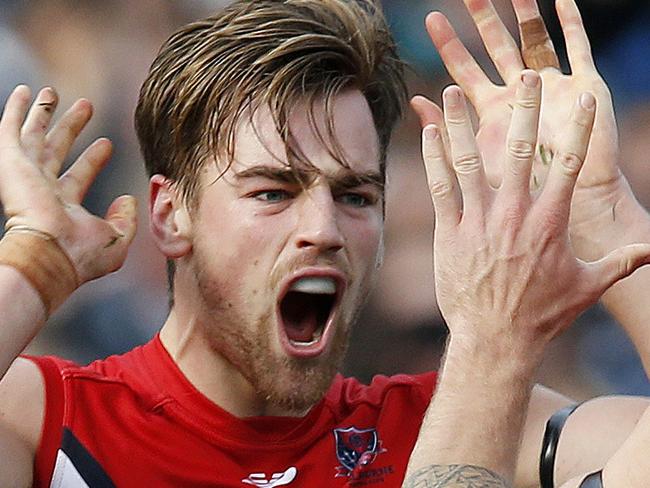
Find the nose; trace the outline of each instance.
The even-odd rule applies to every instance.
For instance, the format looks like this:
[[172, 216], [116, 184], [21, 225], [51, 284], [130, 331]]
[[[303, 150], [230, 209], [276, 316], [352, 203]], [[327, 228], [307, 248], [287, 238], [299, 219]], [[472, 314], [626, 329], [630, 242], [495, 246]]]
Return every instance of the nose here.
[[345, 246], [345, 238], [339, 227], [336, 202], [328, 188], [312, 188], [304, 197], [300, 210], [298, 229], [296, 235], [296, 246], [301, 249], [313, 249], [323, 253], [336, 253]]

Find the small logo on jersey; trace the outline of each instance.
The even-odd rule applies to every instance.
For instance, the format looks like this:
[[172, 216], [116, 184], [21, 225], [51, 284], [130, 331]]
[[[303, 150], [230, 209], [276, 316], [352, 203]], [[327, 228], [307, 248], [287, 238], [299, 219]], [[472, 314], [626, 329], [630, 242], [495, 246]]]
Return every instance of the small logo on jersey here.
[[376, 429], [372, 428], [368, 429], [358, 429], [354, 427], [334, 429], [334, 433], [336, 442], [336, 454], [340, 464], [337, 476], [350, 476], [352, 472], [359, 468], [366, 466], [372, 463], [378, 454], [386, 450], [381, 448], [381, 444]]
[[285, 472], [273, 473], [269, 480], [267, 479], [265, 473], [253, 473], [248, 476], [248, 478], [242, 480], [243, 483], [262, 488], [271, 488], [285, 486], [294, 481], [298, 471], [296, 467], [290, 467]]

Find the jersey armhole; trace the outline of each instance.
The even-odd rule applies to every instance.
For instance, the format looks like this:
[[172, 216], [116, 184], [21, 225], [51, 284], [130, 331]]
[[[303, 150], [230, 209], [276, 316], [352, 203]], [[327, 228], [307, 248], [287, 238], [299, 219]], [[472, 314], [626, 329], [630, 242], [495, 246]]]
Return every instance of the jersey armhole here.
[[35, 455], [33, 488], [49, 487], [53, 473], [57, 452], [61, 444], [64, 412], [64, 392], [63, 381], [60, 366], [51, 358], [45, 357], [21, 356], [36, 364], [42, 375], [45, 389], [44, 416], [39, 444]]

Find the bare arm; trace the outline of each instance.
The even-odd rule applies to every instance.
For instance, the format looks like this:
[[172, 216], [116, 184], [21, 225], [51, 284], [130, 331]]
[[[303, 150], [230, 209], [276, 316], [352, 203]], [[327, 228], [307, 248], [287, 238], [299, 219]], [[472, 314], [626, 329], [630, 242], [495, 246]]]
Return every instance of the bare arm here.
[[125, 259], [128, 246], [135, 234], [135, 203], [132, 197], [122, 197], [113, 202], [104, 220], [90, 214], [80, 205], [89, 187], [108, 161], [111, 151], [110, 141], [100, 140], [91, 145], [67, 171], [60, 176], [63, 162], [75, 140], [90, 118], [93, 109], [85, 99], [78, 101], [49, 129], [58, 98], [53, 90], [45, 89], [40, 92], [30, 109], [30, 90], [21, 85], [8, 98], [0, 123], [0, 200], [7, 218], [6, 231], [0, 242], [0, 372], [0, 445], [6, 469], [0, 469], [0, 483], [4, 486], [22, 486], [25, 480], [31, 480], [32, 460], [40, 435], [44, 405], [42, 380], [37, 367], [29, 361], [16, 359], [45, 323], [47, 318], [80, 284], [118, 269]]
[[[546, 65], [540, 70], [544, 81], [544, 103], [542, 107], [539, 142], [531, 182], [533, 189], [540, 188], [548, 173], [548, 159], [557, 149], [553, 141], [554, 131], [553, 118], [568, 111], [565, 96], [585, 91], [593, 92], [598, 101], [594, 132], [583, 170], [577, 183], [572, 204], [570, 232], [572, 242], [578, 258], [591, 261], [602, 258], [614, 249], [624, 245], [650, 241], [650, 217], [636, 200], [618, 165], [620, 155], [616, 122], [610, 93], [594, 64], [588, 39], [575, 0], [558, 0], [557, 6], [558, 15], [562, 25], [572, 73], [562, 74], [557, 67]], [[505, 141], [505, 132], [510, 116], [504, 100], [511, 104], [514, 99], [514, 76], [527, 62], [490, 3], [465, 0], [493, 61], [505, 82], [504, 87], [492, 84], [479, 66], [462, 44], [448, 21], [440, 14], [431, 14], [427, 20], [427, 28], [451, 75], [468, 94], [480, 117], [477, 139], [485, 158], [487, 174], [494, 185], [501, 181], [502, 167], [497, 156]], [[650, 271], [643, 270], [613, 287], [603, 297], [603, 302], [628, 333], [640, 354], [647, 372], [650, 372], [650, 312], [644, 292], [650, 285]], [[523, 26], [532, 24], [543, 25], [535, 0], [513, 0], [523, 44], [531, 44], [531, 36], [544, 37], [541, 31], [533, 32]], [[422, 97], [416, 97], [413, 104], [419, 114], [423, 124], [440, 120], [440, 113]], [[548, 38], [542, 50], [555, 56], [552, 44]]]
[[[584, 90], [593, 93], [598, 101], [592, 138], [583, 169], [577, 181], [572, 202], [570, 229], [571, 242], [578, 258], [587, 261], [601, 259], [618, 247], [637, 242], [650, 242], [650, 227], [647, 216], [634, 199], [616, 163], [618, 159], [618, 138], [610, 94], [593, 63], [588, 41], [574, 0], [558, 0], [557, 6], [567, 43], [572, 74], [563, 74], [549, 61], [553, 56], [540, 56], [548, 62], [537, 66], [543, 79], [544, 93], [538, 142], [530, 183], [534, 194], [540, 191], [548, 174], [550, 157], [557, 152], [557, 120], [569, 111], [568, 96], [576, 96]], [[479, 116], [477, 139], [488, 179], [497, 187], [504, 176], [504, 167], [500, 155], [506, 145], [506, 134], [515, 97], [517, 74], [526, 65], [531, 66], [530, 50], [525, 57], [499, 18], [491, 1], [464, 1], [504, 82], [503, 86], [492, 83], [464, 46], [445, 17], [437, 12], [427, 17], [427, 29], [450, 74], [467, 94]], [[626, 328], [647, 364], [650, 356], [650, 330], [642, 296], [650, 276], [647, 270], [642, 270], [613, 287], [604, 295], [604, 301]], [[550, 412], [529, 418], [525, 432], [536, 431], [536, 435], [525, 435], [522, 452], [517, 472], [517, 484], [521, 486], [536, 486], [541, 433]], [[546, 35], [535, 0], [512, 0], [525, 44], [531, 46], [532, 33], [536, 39], [538, 51], [554, 54], [552, 44]], [[562, 480], [583, 472], [569, 468], [577, 458], [601, 466], [617, 447], [604, 438], [599, 438], [583, 452], [559, 451], [558, 458], [569, 455]], [[412, 103], [424, 126], [431, 123], [443, 124], [443, 113], [431, 102], [422, 97], [415, 97]], [[591, 438], [585, 431], [569, 435], [575, 446], [586, 447], [580, 438]], [[622, 425], [615, 415], [598, 419], [615, 427]], [[629, 431], [623, 428], [615, 438], [625, 437]], [[538, 29], [533, 32], [528, 28], [535, 23]]]
[[[638, 422], [634, 430], [620, 447], [610, 458], [606, 463], [602, 473], [603, 485], [608, 488], [642, 488], [647, 486], [650, 475], [650, 465], [647, 461], [647, 447], [650, 442], [650, 408], [647, 408]], [[563, 488], [577, 488], [586, 475], [590, 474], [594, 470], [587, 470], [585, 474], [575, 477], [561, 486]]]
[[[515, 105], [503, 157], [505, 170], [502, 187], [494, 191], [488, 184], [462, 95], [457, 86], [447, 89], [443, 97], [450, 155], [448, 159], [439, 128], [428, 124], [423, 131], [423, 154], [436, 213], [434, 252], [436, 291], [439, 305], [450, 329], [450, 338], [439, 383], [410, 460], [405, 486], [416, 486], [427, 478], [435, 486], [466, 486], [459, 476], [477, 476], [495, 486], [506, 486], [513, 481], [518, 450], [532, 387], [532, 378], [548, 341], [566, 328], [583, 309], [595, 302], [610, 285], [650, 259], [650, 245], [623, 248], [598, 263], [586, 263], [575, 258], [568, 239], [568, 220], [573, 187], [585, 157], [595, 113], [595, 100], [591, 94], [581, 94], [568, 120], [557, 119], [557, 124], [564, 127], [545, 187], [537, 197], [529, 193], [529, 180], [536, 143], [542, 84], [538, 74], [529, 70], [520, 75]], [[436, 484], [453, 478], [455, 485]]]

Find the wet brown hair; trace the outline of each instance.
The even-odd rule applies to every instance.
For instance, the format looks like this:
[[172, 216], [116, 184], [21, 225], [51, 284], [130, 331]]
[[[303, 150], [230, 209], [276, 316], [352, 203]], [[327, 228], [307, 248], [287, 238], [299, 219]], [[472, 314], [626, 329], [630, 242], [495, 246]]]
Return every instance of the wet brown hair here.
[[243, 114], [253, 112], [261, 103], [269, 106], [277, 128], [291, 154], [291, 136], [287, 124], [289, 112], [298, 102], [322, 97], [325, 101], [331, 133], [331, 101], [342, 89], [352, 87], [360, 90], [368, 101], [379, 137], [383, 168], [387, 148], [394, 125], [401, 115], [406, 95], [402, 66], [383, 16], [373, 0], [241, 0], [235, 2], [216, 15], [187, 25], [173, 35], [162, 47], [141, 90], [135, 117], [135, 123], [148, 174], [163, 174], [179, 185], [185, 197], [194, 196], [199, 172], [205, 163], [215, 157], [232, 162], [235, 130]]
[[332, 101], [341, 90], [351, 87], [360, 90], [369, 104], [380, 145], [381, 169], [384, 174], [387, 149], [392, 131], [402, 112], [406, 97], [402, 63], [384, 18], [375, 0], [238, 0], [214, 16], [187, 25], [171, 36], [159, 52], [142, 87], [135, 115], [135, 124], [148, 175], [161, 174], [174, 182], [192, 208], [201, 170], [208, 161], [226, 162], [224, 171], [232, 162], [237, 124], [245, 114], [251, 115], [262, 103], [269, 107], [278, 132], [284, 140], [289, 162], [302, 159], [296, 151], [288, 125], [289, 113], [299, 103], [308, 100], [312, 127], [314, 104], [323, 100], [327, 118], [327, 135], [317, 134], [341, 164], [345, 161], [333, 135]]

